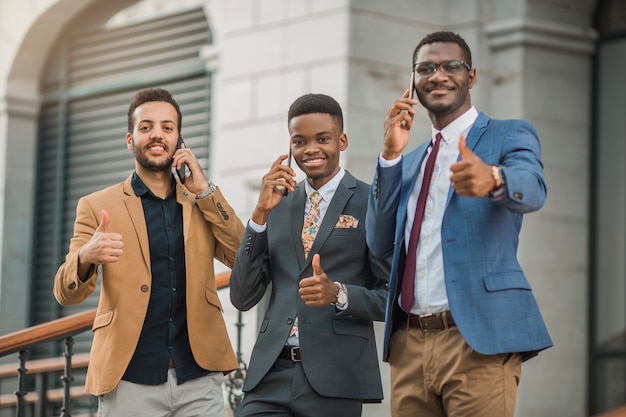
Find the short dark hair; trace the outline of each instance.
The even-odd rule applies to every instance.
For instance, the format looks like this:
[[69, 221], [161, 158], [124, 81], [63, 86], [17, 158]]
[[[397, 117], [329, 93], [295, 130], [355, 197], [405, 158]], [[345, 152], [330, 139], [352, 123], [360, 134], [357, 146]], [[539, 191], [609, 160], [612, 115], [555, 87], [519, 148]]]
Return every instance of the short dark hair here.
[[463, 57], [463, 61], [472, 69], [472, 62], [471, 51], [465, 40], [459, 35], [455, 33], [447, 31], [441, 31], [437, 32], [434, 32], [427, 35], [419, 42], [414, 51], [413, 56], [413, 60], [411, 64], [412, 68], [415, 65], [419, 49], [423, 46], [429, 44], [442, 42], [443, 43], [456, 43], [461, 49]]
[[161, 88], [146, 88], [137, 92], [131, 102], [128, 109], [128, 133], [132, 133], [134, 128], [134, 110], [141, 105], [147, 102], [166, 102], [170, 104], [175, 108], [178, 115], [178, 131], [180, 135], [182, 127], [182, 114], [179, 105], [174, 99], [169, 91]]
[[302, 115], [316, 113], [329, 114], [334, 121], [338, 124], [341, 132], [343, 132], [343, 116], [341, 107], [335, 99], [327, 95], [310, 93], [302, 96], [295, 100], [290, 107], [288, 113], [288, 124], [292, 118]]

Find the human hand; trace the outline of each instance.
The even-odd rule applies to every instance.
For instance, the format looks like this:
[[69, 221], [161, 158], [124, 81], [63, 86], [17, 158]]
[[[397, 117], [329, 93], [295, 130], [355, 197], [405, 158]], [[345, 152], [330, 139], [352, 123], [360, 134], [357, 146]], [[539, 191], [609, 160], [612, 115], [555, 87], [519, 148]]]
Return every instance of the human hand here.
[[486, 164], [474, 153], [467, 147], [465, 137], [461, 136], [458, 144], [461, 160], [453, 164], [450, 169], [452, 173], [450, 179], [452, 186], [457, 194], [464, 196], [475, 197], [483, 197], [493, 190], [495, 183], [492, 175], [491, 166]]
[[409, 98], [410, 90], [407, 89], [402, 98], [395, 100], [385, 116], [384, 123], [384, 144], [382, 153], [382, 157], [387, 160], [391, 160], [397, 158], [408, 144], [411, 129], [414, 116], [417, 113], [413, 107], [419, 101]]
[[174, 153], [172, 165], [174, 168], [179, 169], [186, 165], [189, 171], [185, 178], [184, 183], [185, 186], [188, 190], [197, 195], [205, 191], [209, 188], [209, 183], [201, 166], [195, 155], [191, 149], [187, 147], [185, 143], [182, 143], [180, 148]]
[[79, 266], [87, 266], [88, 269], [92, 265], [96, 265], [117, 262], [123, 253], [123, 239], [121, 233], [113, 233], [107, 231], [110, 222], [108, 214], [106, 210], [101, 210], [102, 218], [101, 222], [90, 239], [79, 251], [78, 257], [79, 259]]
[[301, 280], [300, 285], [299, 294], [307, 306], [318, 307], [329, 305], [337, 301], [339, 288], [334, 282], [330, 281], [328, 277], [321, 267], [319, 254], [315, 254], [312, 260], [313, 276]]
[[293, 192], [296, 182], [294, 178], [296, 173], [292, 168], [282, 164], [289, 156], [286, 154], [282, 154], [275, 160], [267, 174], [263, 176], [261, 190], [259, 195], [257, 204], [252, 214], [251, 219], [255, 223], [261, 225], [265, 224], [270, 211], [277, 206], [285, 195], [285, 191]]

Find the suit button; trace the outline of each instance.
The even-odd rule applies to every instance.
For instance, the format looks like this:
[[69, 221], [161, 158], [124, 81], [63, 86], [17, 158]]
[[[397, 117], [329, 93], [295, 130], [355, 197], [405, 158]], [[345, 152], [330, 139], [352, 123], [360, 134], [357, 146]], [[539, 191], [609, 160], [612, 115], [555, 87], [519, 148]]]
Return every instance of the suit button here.
[[223, 207], [221, 203], [219, 201], [216, 206], [217, 206], [217, 208], [221, 211]]
[[286, 322], [288, 325], [292, 325], [294, 321], [293, 320], [292, 318], [288, 318]]
[[72, 282], [68, 285], [68, 289], [73, 290], [77, 287], [77, 286], [76, 282]]
[[149, 288], [148, 287], [148, 286], [144, 284], [144, 285], [141, 286], [141, 291], [143, 292], [147, 292]]

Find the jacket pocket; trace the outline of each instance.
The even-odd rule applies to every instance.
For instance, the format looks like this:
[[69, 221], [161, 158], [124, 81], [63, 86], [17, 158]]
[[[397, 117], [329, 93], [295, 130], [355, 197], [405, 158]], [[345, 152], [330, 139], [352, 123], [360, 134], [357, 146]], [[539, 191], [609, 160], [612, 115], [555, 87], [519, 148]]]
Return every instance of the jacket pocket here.
[[108, 310], [100, 312], [99, 312], [94, 319], [94, 321], [92, 327], [92, 331], [94, 331], [98, 329], [109, 325], [112, 321], [114, 314], [114, 310]]
[[361, 229], [359, 228], [350, 228], [334, 227], [331, 236], [338, 237], [352, 237], [357, 238], [361, 236]]
[[371, 332], [370, 322], [368, 321], [357, 319], [342, 319], [340, 320], [333, 320], [333, 328], [335, 333], [341, 335], [346, 335], [359, 337], [365, 339], [369, 339]]
[[500, 273], [488, 275], [483, 278], [484, 284], [487, 291], [491, 292], [512, 289], [531, 290], [531, 286], [523, 274], [521, 270], [513, 270], [511, 271], [507, 271]]
[[223, 311], [222, 307], [221, 302], [217, 293], [217, 291], [211, 288], [207, 287], [205, 287], [205, 297], [208, 303], [214, 306], [220, 310], [221, 311]]

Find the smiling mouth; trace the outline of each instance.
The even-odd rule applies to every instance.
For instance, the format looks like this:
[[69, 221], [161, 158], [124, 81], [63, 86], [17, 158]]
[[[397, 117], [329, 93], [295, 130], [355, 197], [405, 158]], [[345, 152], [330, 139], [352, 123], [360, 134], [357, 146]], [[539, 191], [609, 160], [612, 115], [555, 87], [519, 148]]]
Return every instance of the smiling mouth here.
[[152, 144], [147, 147], [147, 149], [148, 151], [153, 152], [160, 153], [165, 151], [166, 149], [164, 145], [160, 144]]
[[320, 158], [311, 158], [307, 159], [302, 162], [304, 166], [317, 166], [322, 164], [325, 162], [325, 158]]

